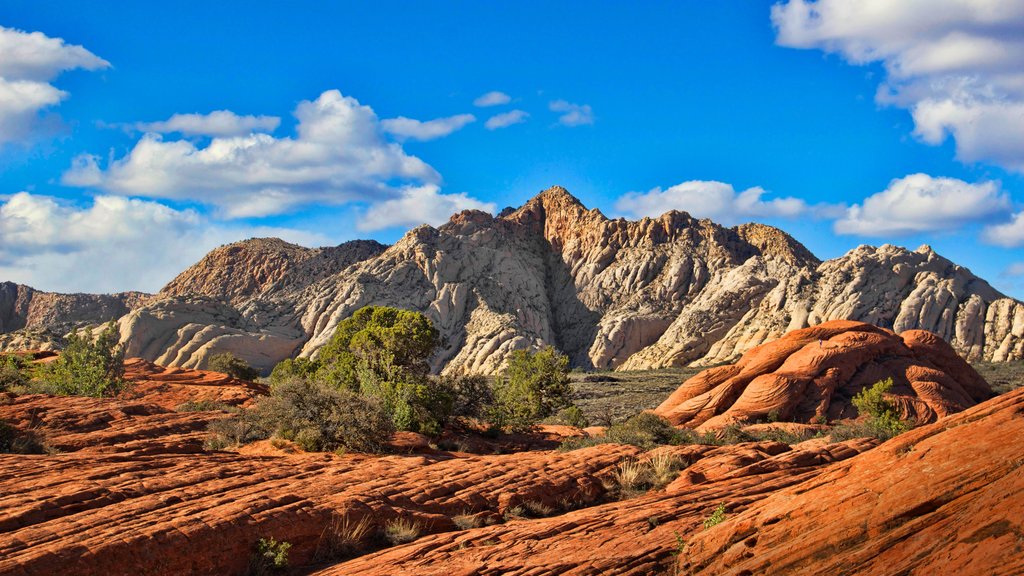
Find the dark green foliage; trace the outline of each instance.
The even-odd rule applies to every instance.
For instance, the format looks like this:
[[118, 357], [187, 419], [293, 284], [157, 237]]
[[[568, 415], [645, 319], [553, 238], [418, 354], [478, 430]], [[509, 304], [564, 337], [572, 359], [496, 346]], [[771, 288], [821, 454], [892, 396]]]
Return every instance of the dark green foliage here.
[[13, 389], [17, 389], [27, 384], [28, 380], [23, 371], [23, 366], [21, 361], [16, 357], [12, 355], [0, 355], [0, 392]]
[[270, 384], [273, 386], [282, 382], [296, 377], [304, 379], [311, 379], [319, 368], [319, 364], [307, 358], [296, 358], [294, 359], [286, 359], [276, 365], [270, 375]]
[[577, 405], [573, 405], [561, 410], [552, 417], [546, 420], [546, 422], [576, 427], [577, 428], [584, 428], [589, 426], [589, 422], [582, 410]]
[[0, 453], [15, 454], [44, 454], [48, 452], [42, 440], [32, 433], [20, 430], [0, 420]]
[[282, 573], [286, 570], [289, 564], [288, 559], [288, 554], [291, 544], [283, 541], [279, 542], [272, 538], [265, 539], [261, 538], [256, 544], [255, 549], [250, 560], [249, 574], [253, 576], [263, 576], [271, 574]]
[[451, 416], [469, 418], [484, 418], [494, 402], [494, 391], [485, 377], [476, 375], [469, 375], [465, 376], [439, 376], [439, 385], [448, 390], [452, 397], [452, 405]]
[[61, 395], [74, 395], [100, 397], [117, 395], [125, 386], [124, 376], [123, 350], [118, 344], [119, 334], [114, 323], [110, 322], [95, 339], [87, 331], [82, 333], [74, 332], [67, 337], [67, 345], [58, 358], [45, 369], [39, 372], [40, 383], [32, 385], [41, 391]]
[[211, 356], [207, 364], [207, 369], [213, 371], [224, 373], [235, 378], [250, 381], [255, 380], [259, 375], [259, 371], [253, 368], [247, 363], [230, 352], [225, 352]]
[[589, 438], [571, 438], [562, 443], [560, 450], [572, 450], [605, 443], [626, 444], [637, 446], [646, 449], [650, 449], [660, 445], [675, 445], [687, 443], [697, 443], [695, 439], [696, 435], [687, 430], [680, 430], [670, 425], [667, 421], [652, 413], [643, 412], [624, 421], [610, 426], [603, 435]]
[[245, 443], [274, 436], [294, 441], [306, 451], [327, 451], [341, 449], [362, 452], [374, 452], [382, 450], [393, 431], [391, 421], [375, 401], [346, 390], [337, 390], [316, 382], [296, 378], [280, 383], [272, 389], [271, 396], [261, 399], [253, 409], [241, 411], [237, 416], [212, 423], [213, 438], [207, 446], [218, 447]]
[[423, 377], [430, 373], [428, 360], [439, 343], [438, 332], [424, 315], [416, 312], [381, 306], [370, 306], [358, 310], [350, 317], [339, 323], [329, 343], [321, 349], [317, 359], [320, 367], [317, 373], [318, 378], [337, 387], [357, 390], [361, 387], [360, 371], [368, 370], [383, 380], [399, 379], [418, 376]]
[[495, 406], [493, 417], [495, 423], [504, 428], [518, 431], [527, 429], [544, 418], [551, 416], [572, 404], [570, 399], [572, 392], [569, 379], [568, 358], [549, 346], [535, 352], [520, 350], [513, 352], [504, 371], [495, 384]]

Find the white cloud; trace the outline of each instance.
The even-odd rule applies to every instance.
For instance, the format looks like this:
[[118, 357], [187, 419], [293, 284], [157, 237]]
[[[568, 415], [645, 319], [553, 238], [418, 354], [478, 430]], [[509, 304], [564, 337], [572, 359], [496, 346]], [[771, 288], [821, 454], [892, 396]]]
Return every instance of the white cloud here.
[[66, 204], [54, 198], [22, 192], [9, 196], [0, 207], [0, 278], [26, 284], [40, 289], [67, 292], [112, 292], [133, 289], [153, 292], [216, 246], [254, 236], [278, 236], [293, 242], [309, 245], [325, 244], [323, 237], [295, 230], [264, 227], [225, 226], [212, 223], [193, 210], [176, 210], [154, 202], [111, 196], [97, 196], [90, 207], [80, 207]]
[[196, 135], [220, 137], [229, 136], [241, 136], [256, 132], [273, 132], [280, 125], [280, 118], [272, 116], [240, 116], [228, 110], [219, 110], [206, 114], [175, 114], [165, 121], [134, 124], [134, 128], [141, 131], [160, 133], [180, 133], [184, 135]]
[[445, 222], [455, 213], [465, 210], [480, 210], [494, 214], [496, 207], [494, 203], [478, 201], [464, 193], [454, 194], [440, 194], [437, 186], [426, 185], [406, 188], [401, 197], [371, 206], [357, 224], [357, 228], [364, 231], [371, 231], [400, 226], [411, 227], [426, 223], [436, 226]]
[[384, 131], [402, 139], [413, 139], [423, 141], [432, 140], [446, 136], [477, 120], [472, 114], [462, 114], [453, 116], [426, 121], [421, 121], [404, 117], [382, 120], [381, 125]]
[[1018, 212], [1012, 216], [1011, 221], [1007, 223], [992, 225], [985, 228], [981, 237], [987, 242], [997, 245], [1010, 248], [1024, 246], [1024, 212]]
[[779, 45], [801, 48], [815, 48], [840, 54], [853, 64], [883, 63], [887, 76], [877, 95], [878, 102], [908, 108], [915, 122], [915, 135], [929, 144], [940, 144], [949, 134], [955, 139], [958, 159], [966, 162], [985, 161], [1024, 172], [1024, 57], [1024, 3], [1017, 0], [889, 0], [792, 0], [772, 7], [772, 20], [777, 29]]
[[61, 39], [48, 37], [38, 31], [30, 33], [0, 26], [0, 144], [22, 140], [31, 135], [43, 110], [55, 106], [68, 97], [68, 93], [53, 86], [50, 81], [64, 71], [75, 69], [95, 70], [110, 67], [109, 63], [93, 54], [81, 46], [67, 44]]
[[556, 100], [549, 103], [549, 109], [552, 111], [562, 113], [558, 120], [560, 124], [571, 127], [593, 124], [594, 120], [592, 109], [589, 105], [583, 104], [583, 105], [571, 103], [564, 100]]
[[1011, 264], [1002, 272], [1001, 276], [1006, 277], [1020, 277], [1024, 276], [1024, 262], [1017, 262]]
[[473, 104], [478, 107], [487, 107], [507, 104], [512, 101], [509, 95], [499, 91], [492, 91], [482, 95], [474, 100]]
[[707, 218], [729, 225], [755, 218], [792, 218], [813, 211], [803, 200], [792, 197], [762, 200], [765, 190], [757, 186], [737, 193], [732, 185], [716, 181], [704, 181], [696, 180], [684, 182], [666, 189], [655, 188], [645, 193], [630, 192], [619, 198], [615, 206], [617, 210], [633, 217], [655, 217], [671, 210], [685, 211], [698, 218]]
[[216, 137], [203, 147], [186, 140], [166, 140], [155, 134], [144, 135], [126, 156], [112, 161], [103, 169], [97, 156], [79, 155], [61, 181], [68, 185], [94, 187], [118, 195], [196, 201], [218, 207], [222, 215], [230, 218], [263, 216], [281, 213], [302, 205], [382, 201], [400, 196], [403, 186], [440, 182], [440, 176], [433, 168], [418, 158], [405, 153], [401, 146], [385, 139], [376, 115], [371, 108], [335, 90], [323, 92], [315, 101], [301, 101], [294, 113], [298, 121], [296, 136], [278, 138], [259, 133], [235, 137]]
[[517, 109], [495, 115], [490, 118], [486, 121], [485, 126], [488, 130], [494, 130], [525, 122], [530, 115], [525, 111]]
[[892, 180], [886, 189], [865, 199], [862, 205], [854, 205], [848, 208], [846, 214], [834, 223], [835, 233], [866, 236], [884, 236], [956, 230], [968, 224], [986, 220], [1007, 210], [1010, 205], [1009, 197], [1002, 191], [998, 182], [988, 181], [973, 184], [952, 178], [943, 178], [919, 173]]

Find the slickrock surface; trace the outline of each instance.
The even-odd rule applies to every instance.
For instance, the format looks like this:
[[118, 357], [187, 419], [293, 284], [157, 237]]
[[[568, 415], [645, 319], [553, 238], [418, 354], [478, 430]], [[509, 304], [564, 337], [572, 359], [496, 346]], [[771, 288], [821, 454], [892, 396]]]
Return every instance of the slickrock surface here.
[[899, 335], [873, 325], [850, 321], [830, 321], [814, 327], [793, 331], [779, 339], [748, 351], [737, 363], [708, 369], [689, 379], [654, 411], [674, 424], [706, 429], [764, 419], [773, 412], [781, 420], [807, 423], [822, 417], [831, 420], [858, 416], [851, 400], [854, 395], [878, 381], [890, 377], [895, 381], [888, 398], [896, 402], [904, 417], [926, 422], [963, 410], [991, 397], [993, 392], [983, 378], [947, 344], [935, 335], [924, 331], [911, 330]]
[[[589, 210], [563, 188], [554, 187], [497, 217], [478, 211], [462, 211], [441, 227], [419, 226], [391, 247], [360, 240], [332, 248], [306, 249], [275, 239], [253, 239], [218, 248], [170, 282], [157, 298], [140, 307], [124, 304], [118, 326], [131, 354], [167, 365], [202, 368], [213, 353], [230, 351], [264, 371], [293, 354], [315, 355], [340, 321], [362, 306], [377, 304], [421, 311], [431, 318], [447, 345], [432, 362], [435, 371], [492, 373], [500, 369], [509, 353], [519, 348], [552, 344], [569, 355], [575, 367], [641, 369], [732, 361], [751, 348], [798, 329], [837, 319], [864, 321], [895, 330], [923, 329], [936, 333], [967, 359], [1000, 361], [1024, 358], [1024, 304], [999, 293], [983, 280], [924, 246], [913, 251], [893, 246], [861, 246], [840, 257], [823, 263], [784, 231], [757, 223], [729, 228], [676, 211], [636, 221], [606, 218], [599, 210]], [[25, 287], [0, 289], [0, 333], [23, 326]], [[46, 317], [77, 317], [53, 302]]]
[[268, 394], [269, 390], [265, 385], [236, 379], [219, 372], [168, 367], [161, 366], [138, 358], [130, 358], [125, 361], [125, 378], [131, 384], [119, 397], [123, 399], [134, 399], [172, 410], [184, 403], [205, 401], [225, 404], [233, 406], [249, 406], [258, 397]]
[[996, 398], [968, 410], [897, 437], [874, 450], [831, 467], [812, 480], [777, 493], [754, 504], [718, 526], [690, 537], [685, 553], [680, 557], [681, 574], [724, 575], [759, 574], [956, 574], [1014, 575], [1024, 573], [1024, 455], [1017, 440], [1024, 435], [1024, 388]]
[[378, 529], [386, 520], [401, 517], [420, 522], [425, 532], [455, 529], [450, 517], [468, 512], [495, 518], [520, 501], [536, 501], [555, 505], [563, 499], [590, 501], [604, 491], [598, 476], [637, 450], [630, 447], [601, 447], [568, 454], [545, 452], [483, 457], [316, 455], [262, 457], [223, 453], [192, 454], [114, 455], [77, 453], [48, 456], [0, 455], [0, 574], [34, 575], [73, 574], [93, 575], [126, 574], [176, 575], [187, 574], [243, 574], [256, 541], [263, 536], [292, 543], [289, 557], [293, 565], [309, 564], [334, 518], [348, 517], [353, 523], [368, 517]]
[[[111, 453], [128, 453], [133, 456], [152, 453], [201, 453], [209, 421], [225, 417], [221, 412], [177, 412], [152, 404], [103, 398], [73, 397], [56, 397], [45, 395], [27, 395], [15, 397], [0, 394], [0, 420], [20, 429], [33, 432], [44, 439], [46, 446], [58, 452]], [[11, 459], [26, 458], [28, 466], [37, 461], [35, 456], [2, 456]], [[0, 479], [8, 472], [17, 473], [11, 469], [0, 473]]]
[[669, 573], [677, 546], [677, 536], [684, 537], [700, 530], [703, 522], [719, 503], [726, 502], [729, 510], [742, 510], [777, 490], [814, 478], [827, 464], [851, 457], [875, 445], [872, 441], [861, 440], [838, 444], [788, 446], [771, 442], [720, 447], [692, 446], [663, 449], [695, 462], [692, 474], [682, 477], [666, 489], [624, 501], [582, 509], [551, 518], [513, 521], [500, 525], [434, 535], [403, 545], [325, 568], [316, 575], [383, 575], [406, 574], [429, 575], [594, 575], [615, 574], [644, 575]]

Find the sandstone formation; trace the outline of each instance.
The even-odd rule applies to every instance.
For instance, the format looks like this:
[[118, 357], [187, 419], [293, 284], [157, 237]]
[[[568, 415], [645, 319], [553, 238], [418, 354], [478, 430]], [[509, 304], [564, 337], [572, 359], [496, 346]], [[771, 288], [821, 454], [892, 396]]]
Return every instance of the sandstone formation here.
[[7, 333], [22, 329], [44, 330], [62, 335], [78, 327], [116, 320], [131, 310], [141, 305], [150, 295], [134, 292], [105, 295], [79, 294], [62, 294], [39, 291], [27, 286], [6, 282], [0, 282], [0, 333]]
[[219, 372], [186, 369], [162, 366], [137, 358], [131, 358], [125, 361], [125, 378], [130, 384], [118, 397], [125, 400], [133, 400], [155, 405], [172, 410], [188, 402], [197, 403], [205, 402], [233, 406], [250, 407], [256, 399], [269, 393], [267, 386], [237, 379]]
[[757, 574], [966, 574], [1012, 575], [1024, 573], [1024, 461], [1017, 438], [1024, 434], [1024, 388], [902, 435], [865, 454], [830, 467], [818, 477], [762, 499], [720, 525], [693, 535], [680, 558], [681, 574], [726, 575]]
[[924, 246], [913, 252], [890, 245], [858, 247], [842, 257], [822, 262], [783, 231], [757, 223], [728, 228], [675, 211], [636, 221], [612, 219], [585, 207], [561, 187], [553, 187], [514, 210], [505, 210], [497, 217], [474, 211], [461, 212], [441, 227], [418, 226], [389, 249], [375, 243], [355, 242], [327, 249], [305, 249], [277, 240], [249, 240], [217, 249], [162, 289], [160, 298], [120, 318], [122, 338], [131, 353], [164, 364], [203, 368], [211, 354], [229, 350], [264, 371], [291, 355], [313, 356], [330, 337], [338, 322], [366, 304], [390, 305], [425, 312], [440, 330], [446, 345], [433, 362], [436, 371], [494, 373], [513, 349], [552, 344], [570, 356], [574, 366], [589, 368], [642, 369], [693, 364], [711, 365], [734, 360], [747, 350], [794, 330], [841, 318], [868, 322], [900, 332], [916, 328], [934, 332], [970, 361], [1024, 359], [1024, 303], [1004, 296], [976, 276]]
[[888, 395], [901, 411], [902, 417], [927, 422], [961, 411], [991, 397], [993, 393], [987, 382], [946, 343], [931, 333], [919, 330], [909, 330], [899, 335], [873, 325], [851, 321], [837, 320], [790, 332], [778, 340], [750, 349], [737, 363], [708, 369], [689, 379], [654, 411], [674, 424], [703, 429], [720, 428], [733, 423], [746, 423], [765, 419], [771, 414], [782, 421], [807, 422], [857, 417], [851, 400], [859, 391], [883, 379], [892, 378], [894, 384]]

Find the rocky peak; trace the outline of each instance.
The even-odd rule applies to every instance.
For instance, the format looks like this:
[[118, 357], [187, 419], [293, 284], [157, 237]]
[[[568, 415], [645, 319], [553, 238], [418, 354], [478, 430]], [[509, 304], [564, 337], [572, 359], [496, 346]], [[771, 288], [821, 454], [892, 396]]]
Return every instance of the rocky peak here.
[[758, 223], [747, 223], [734, 228], [739, 236], [759, 250], [761, 254], [767, 258], [780, 259], [790, 264], [817, 267], [821, 261], [816, 257], [804, 246], [794, 238], [778, 228]]

